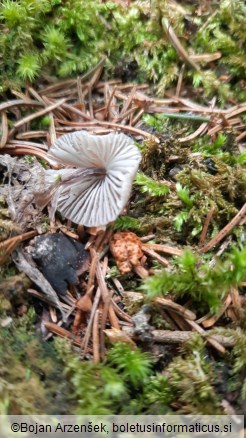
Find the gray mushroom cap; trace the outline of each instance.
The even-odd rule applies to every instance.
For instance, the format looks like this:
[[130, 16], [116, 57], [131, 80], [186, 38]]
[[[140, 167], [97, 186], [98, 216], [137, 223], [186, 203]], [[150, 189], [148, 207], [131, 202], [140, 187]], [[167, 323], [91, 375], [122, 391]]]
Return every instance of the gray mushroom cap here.
[[[67, 218], [78, 224], [82, 224], [89, 227], [105, 225], [115, 220], [125, 206], [129, 198], [133, 179], [137, 171], [141, 158], [141, 154], [131, 138], [121, 133], [111, 133], [107, 135], [92, 135], [84, 131], [78, 131], [73, 133], [64, 135], [53, 144], [48, 153], [49, 158], [61, 164], [76, 167], [76, 169], [65, 169], [54, 172], [61, 178], [61, 184], [53, 200], [53, 208], [58, 210]], [[50, 177], [50, 172], [47, 172], [47, 177]]]

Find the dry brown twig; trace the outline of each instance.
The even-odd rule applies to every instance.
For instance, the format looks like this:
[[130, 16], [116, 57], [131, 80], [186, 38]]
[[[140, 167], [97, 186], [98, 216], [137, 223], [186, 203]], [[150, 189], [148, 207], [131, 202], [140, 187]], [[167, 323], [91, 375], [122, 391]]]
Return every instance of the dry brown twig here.
[[99, 363], [100, 359], [100, 350], [99, 331], [99, 322], [100, 310], [98, 309], [97, 308], [93, 322], [93, 333], [92, 337], [93, 341], [93, 361], [95, 364]]
[[230, 233], [235, 226], [237, 226], [244, 216], [245, 216], [246, 212], [246, 202], [237, 214], [220, 232], [209, 241], [206, 245], [201, 248], [201, 252], [205, 253], [212, 249], [225, 237]]
[[223, 354], [224, 354], [226, 350], [225, 349], [217, 340], [213, 335], [211, 336], [207, 336], [207, 332], [200, 327], [195, 321], [193, 321], [186, 319], [186, 320], [190, 326], [209, 342], [216, 350]]
[[[150, 243], [144, 243], [143, 247], [152, 249], [158, 252], [162, 252], [170, 255], [177, 256], [181, 256], [183, 253], [183, 251], [177, 248], [166, 245]], [[152, 238], [152, 236], [149, 237]]]
[[45, 322], [45, 324], [44, 324], [47, 329], [53, 333], [63, 338], [67, 339], [71, 341], [73, 345], [80, 347], [81, 341], [80, 337], [78, 337], [74, 335], [69, 331], [58, 325], [51, 322]]
[[141, 247], [143, 252], [144, 252], [149, 256], [154, 259], [158, 261], [165, 267], [169, 266], [169, 264], [168, 260], [158, 254], [154, 249], [150, 248], [146, 245], [142, 245]]
[[[107, 287], [100, 264], [98, 262], [96, 276], [97, 276], [98, 286], [99, 286], [104, 303], [107, 302], [109, 292], [108, 291]], [[113, 308], [112, 303], [110, 303], [109, 308], [109, 317], [110, 323], [113, 328], [120, 329], [120, 327], [118, 319], [115, 314], [115, 312]]]
[[162, 298], [163, 297], [158, 297], [153, 299], [154, 303], [155, 303], [162, 306], [167, 309], [171, 310], [184, 318], [188, 320], [190, 320], [194, 321], [196, 318], [196, 316], [194, 312], [192, 312], [179, 304], [178, 304], [174, 302], [170, 299]]
[[209, 212], [205, 220], [201, 234], [199, 244], [199, 248], [201, 248], [205, 245], [204, 244], [206, 237], [208, 229], [210, 223], [215, 210], [215, 209], [216, 208], [212, 207]]
[[213, 326], [225, 312], [231, 303], [232, 302], [232, 298], [230, 294], [229, 294], [224, 301], [220, 309], [216, 314], [217, 315], [210, 316], [206, 319], [202, 321], [202, 324], [204, 328], [209, 328]]
[[30, 239], [38, 234], [37, 231], [33, 230], [22, 234], [21, 235], [10, 238], [2, 242], [0, 242], [0, 265], [6, 262], [7, 259], [10, 255], [17, 247], [20, 243], [26, 240]]
[[106, 325], [107, 319], [108, 317], [109, 307], [112, 301], [113, 293], [115, 292], [111, 291], [108, 296], [105, 302], [104, 301], [104, 306], [102, 311], [100, 329], [100, 356], [102, 359], [105, 355], [105, 347], [104, 336], [104, 332]]
[[[152, 342], [156, 343], [171, 344], [181, 344], [186, 342], [190, 340], [194, 335], [194, 331], [184, 331], [174, 330], [176, 331], [168, 330], [153, 330], [151, 333], [152, 338]], [[212, 334], [210, 331], [205, 332], [207, 336], [213, 336], [213, 339], [219, 343], [222, 346], [226, 348], [230, 348], [234, 346], [236, 341], [233, 338], [218, 334]], [[129, 337], [136, 338], [133, 327], [126, 326], [121, 329], [127, 333]]]
[[[86, 354], [93, 324], [93, 320], [95, 315], [95, 313], [98, 307], [101, 296], [101, 291], [99, 287], [98, 286], [94, 299], [93, 304], [90, 315], [89, 322], [88, 320], [86, 331], [81, 343], [81, 352], [82, 356]], [[105, 277], [107, 269], [108, 261], [107, 257], [105, 257], [103, 262], [102, 271], [102, 272]]]

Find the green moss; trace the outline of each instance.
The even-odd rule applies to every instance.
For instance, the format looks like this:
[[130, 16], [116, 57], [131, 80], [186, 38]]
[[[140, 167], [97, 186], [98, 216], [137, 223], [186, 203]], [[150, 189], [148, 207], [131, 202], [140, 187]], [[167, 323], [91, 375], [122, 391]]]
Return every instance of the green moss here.
[[151, 196], [156, 197], [164, 196], [165, 195], [169, 192], [169, 188], [168, 187], [165, 183], [160, 183], [162, 182], [155, 181], [149, 177], [148, 177], [142, 173], [139, 172], [136, 176], [135, 180], [135, 184], [140, 187], [140, 189], [142, 193], [146, 193]]
[[184, 81], [197, 87], [203, 86], [206, 96], [217, 95], [222, 105], [236, 93], [238, 99], [244, 99], [240, 80], [244, 79], [245, 63], [245, 48], [243, 44], [245, 37], [244, 25], [245, 5], [242, 1], [222, 0], [218, 6], [216, 2], [209, 3], [210, 10], [201, 15], [197, 15], [196, 7], [187, 2], [181, 8], [170, 8], [168, 1], [155, 0], [150, 5], [145, 2], [132, 2], [127, 9], [115, 2], [94, 0], [83, 2], [79, 0], [68, 0], [64, 3], [60, 0], [43, 0], [39, 2], [35, 0], [2, 0], [0, 7], [0, 47], [2, 55], [0, 70], [3, 79], [2, 90], [10, 87], [19, 88], [27, 79], [32, 81], [40, 75], [44, 75], [66, 77], [79, 74], [93, 67], [102, 55], [108, 56], [107, 67], [110, 73], [124, 58], [138, 63], [138, 80], [148, 78], [157, 84], [157, 91], [161, 94], [177, 81], [183, 60], [169, 38], [165, 30], [165, 23], [169, 21], [179, 39], [181, 44], [189, 54], [210, 53], [220, 51], [221, 57], [213, 64], [203, 63], [198, 71], [189, 64], [184, 73]]
[[[201, 312], [205, 312], [209, 310], [215, 312], [219, 310], [222, 301], [232, 286], [239, 285], [246, 275], [246, 246], [241, 250], [234, 250], [229, 253], [223, 261], [217, 261], [213, 269], [209, 265], [208, 261], [204, 262], [188, 251], [182, 256], [176, 259], [176, 266], [171, 272], [164, 270], [160, 273], [146, 279], [141, 288], [146, 291], [149, 297], [162, 296], [171, 292], [176, 299], [180, 297], [192, 298], [193, 305], [197, 304]], [[233, 265], [233, 271], [231, 268]]]
[[132, 350], [128, 345], [119, 343], [114, 345], [110, 350], [107, 359], [104, 364], [95, 365], [89, 362], [81, 362], [78, 357], [73, 355], [69, 350], [68, 346], [59, 340], [57, 344], [65, 364], [65, 377], [70, 380], [73, 403], [75, 403], [75, 412], [78, 414], [127, 414], [162, 413], [164, 408], [166, 410], [171, 398], [169, 386], [167, 379], [159, 374], [155, 374], [152, 369], [153, 365], [149, 356], [138, 349]]
[[175, 406], [179, 413], [190, 414], [203, 414], [207, 415], [222, 414], [223, 412], [220, 406], [221, 398], [216, 392], [214, 386], [216, 383], [216, 379], [215, 368], [212, 363], [208, 361], [203, 342], [199, 335], [194, 335], [193, 339], [186, 345], [186, 352], [184, 356], [180, 356], [175, 358], [168, 367], [165, 372], [175, 400]]
[[[61, 367], [61, 362], [56, 358], [56, 354], [52, 345], [41, 340], [35, 333], [35, 319], [34, 312], [30, 313], [16, 322], [12, 322], [9, 328], [0, 329], [0, 406], [0, 410], [1, 414], [18, 414], [22, 415], [26, 414], [65, 413], [67, 406], [66, 394], [67, 390], [66, 383], [60, 381]], [[63, 396], [60, 400], [59, 393], [63, 391]]]
[[141, 226], [140, 227], [140, 222], [135, 218], [127, 216], [121, 216], [117, 218], [114, 224], [114, 229], [117, 230], [123, 231], [128, 230], [136, 230], [134, 231], [140, 230]]

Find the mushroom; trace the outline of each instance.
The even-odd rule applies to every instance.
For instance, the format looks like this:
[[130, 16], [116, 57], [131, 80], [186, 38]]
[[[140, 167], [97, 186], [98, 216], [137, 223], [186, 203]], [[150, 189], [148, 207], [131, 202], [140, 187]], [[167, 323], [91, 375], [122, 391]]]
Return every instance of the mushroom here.
[[51, 147], [48, 153], [49, 158], [60, 164], [74, 167], [56, 171], [52, 170], [46, 171], [46, 185], [52, 181], [48, 191], [48, 198], [51, 198], [51, 216], [57, 210], [68, 219], [76, 223], [91, 227], [103, 226], [115, 220], [125, 206], [129, 198], [133, 179], [137, 171], [141, 158], [141, 154], [131, 138], [121, 133], [111, 133], [107, 135], [92, 135], [83, 130], [61, 136]]

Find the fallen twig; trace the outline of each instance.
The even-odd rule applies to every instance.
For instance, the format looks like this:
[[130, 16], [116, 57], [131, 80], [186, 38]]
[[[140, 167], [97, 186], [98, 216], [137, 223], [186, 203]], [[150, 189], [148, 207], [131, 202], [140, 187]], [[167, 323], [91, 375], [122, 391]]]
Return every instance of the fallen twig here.
[[[102, 272], [100, 264], [98, 262], [97, 267], [97, 269], [96, 274], [99, 287], [101, 291], [102, 296], [104, 303], [107, 302], [108, 292], [107, 286]], [[115, 312], [111, 303], [109, 307], [109, 317], [112, 328], [113, 327], [117, 329], [121, 329], [120, 328], [119, 322], [115, 314]]]
[[158, 261], [165, 267], [167, 267], [169, 264], [168, 260], [167, 260], [163, 257], [161, 257], [158, 253], [157, 254], [153, 248], [148, 248], [148, 246], [146, 245], [142, 245], [141, 248], [143, 252], [144, 252], [152, 258]]
[[93, 322], [93, 336], [92, 334], [93, 342], [93, 361], [95, 364], [99, 363], [100, 359], [99, 342], [99, 316], [100, 312], [97, 308]]
[[203, 320], [202, 324], [204, 328], [208, 328], [213, 326], [219, 319], [224, 313], [231, 303], [232, 301], [231, 295], [229, 294], [224, 301], [221, 308], [220, 309], [216, 314], [204, 320]]
[[195, 321], [193, 321], [186, 319], [186, 320], [190, 326], [202, 336], [216, 349], [221, 353], [223, 354], [225, 353], [225, 349], [223, 345], [220, 344], [214, 336], [215, 335], [208, 336], [206, 331], [201, 328]]
[[[154, 330], [151, 332], [152, 340], [153, 342], [167, 344], [175, 344], [184, 343], [190, 340], [194, 335], [194, 331], [182, 331], [174, 330], [176, 331], [166, 330]], [[218, 334], [214, 334], [210, 331], [206, 331], [206, 336], [211, 337], [222, 346], [226, 348], [231, 348], [235, 345], [236, 341], [231, 337]], [[127, 333], [129, 337], [137, 338], [134, 332], [134, 328], [127, 326], [123, 327], [122, 326], [122, 330]]]
[[189, 320], [195, 321], [194, 320], [196, 319], [196, 315], [195, 313], [176, 303], [169, 299], [164, 298], [160, 297], [156, 297], [158, 298], [154, 298], [154, 303], [155, 303], [164, 307], [165, 308], [169, 309], [183, 317]]
[[212, 207], [209, 212], [205, 220], [203, 228], [201, 234], [199, 244], [199, 248], [201, 248], [205, 245], [204, 244], [206, 237], [209, 225], [212, 218], [213, 214], [216, 208]]
[[246, 202], [241, 209], [233, 219], [215, 236], [204, 246], [201, 248], [201, 252], [205, 253], [212, 249], [215, 246], [230, 233], [235, 226], [239, 224], [239, 223], [246, 213]]
[[81, 342], [80, 338], [76, 336], [72, 333], [65, 329], [61, 327], [57, 324], [55, 324], [51, 322], [45, 322], [44, 324], [47, 329], [53, 333], [63, 338], [70, 340], [72, 343], [74, 345], [79, 347]]
[[[43, 116], [48, 113], [52, 111], [56, 108], [62, 105], [66, 100], [67, 99], [61, 99], [61, 100], [39, 111], [35, 113], [29, 115], [23, 118], [14, 124], [14, 129], [18, 129], [19, 128], [30, 121]], [[39, 102], [35, 102], [38, 103], [40, 106], [40, 103]]]
[[[177, 256], [181, 256], [183, 253], [183, 251], [173, 247], [166, 245], [150, 243], [144, 243], [146, 244], [142, 245], [142, 248], [149, 248], [154, 250], [158, 252], [158, 251], [161, 252], [168, 254]], [[143, 241], [142, 238], [141, 240]]]
[[50, 284], [43, 275], [36, 267], [31, 265], [22, 253], [21, 251], [17, 251], [13, 256], [13, 260], [17, 267], [20, 272], [23, 272], [39, 287], [49, 300], [51, 304], [58, 308], [61, 312], [64, 321], [66, 320], [66, 316], [59, 300], [56, 293]]
[[0, 265], [6, 262], [7, 259], [12, 252], [17, 248], [18, 244], [37, 235], [37, 231], [33, 230], [22, 234], [21, 235], [10, 238], [2, 242], [0, 242], [0, 253], [1, 251], [0, 260]]

